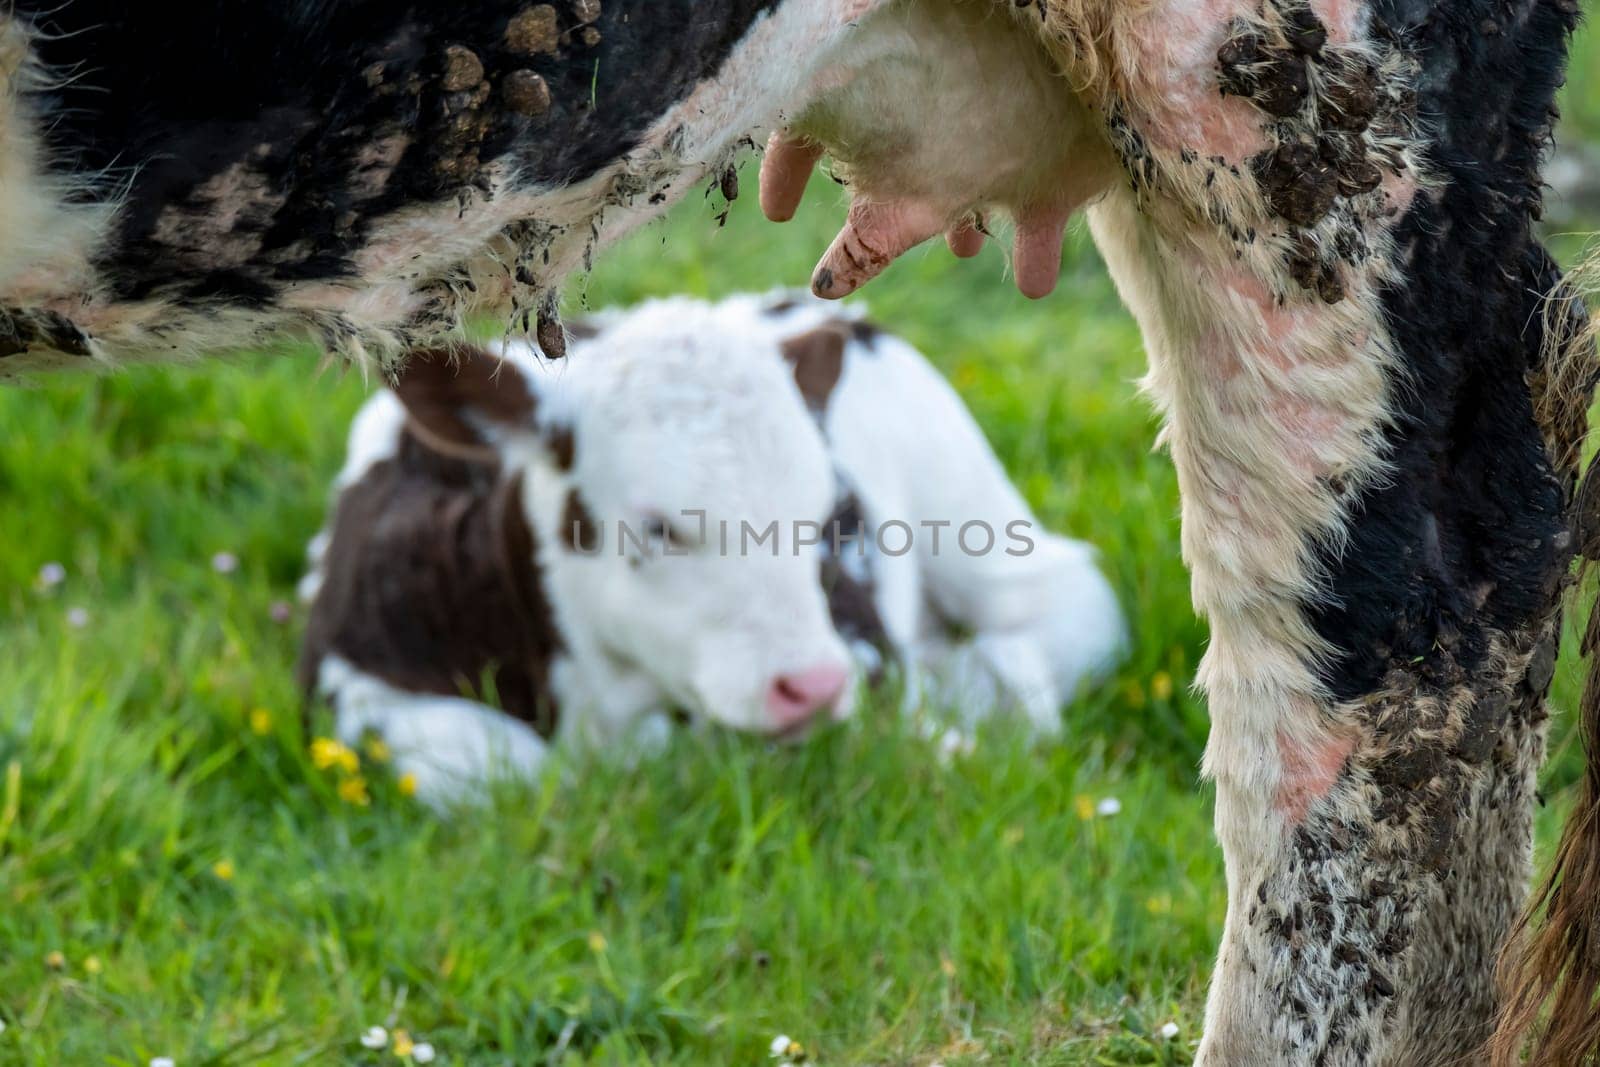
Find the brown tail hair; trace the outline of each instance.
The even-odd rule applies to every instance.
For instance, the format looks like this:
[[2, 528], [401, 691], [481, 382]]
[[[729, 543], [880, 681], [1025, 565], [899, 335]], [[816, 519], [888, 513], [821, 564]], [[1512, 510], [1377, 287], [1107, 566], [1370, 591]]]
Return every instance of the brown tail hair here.
[[[1564, 830], [1552, 870], [1513, 931], [1498, 964], [1503, 1003], [1490, 1049], [1493, 1067], [1513, 1067], [1521, 1062], [1538, 1067], [1576, 1067], [1600, 1055], [1600, 1012], [1593, 1003], [1600, 986], [1600, 659], [1592, 655], [1600, 636], [1600, 612], [1592, 612], [1582, 644], [1591, 664], [1581, 703], [1581, 735], [1587, 758], [1580, 796]], [[1531, 1037], [1535, 1044], [1527, 1060], [1520, 1059], [1523, 1047]], [[1550, 1000], [1549, 1015], [1541, 1022], [1542, 1007]]]
[[[1488, 1050], [1493, 1067], [1575, 1067], [1600, 1061], [1600, 912], [1600, 654], [1600, 603], [1597, 599], [1590, 612], [1580, 649], [1590, 664], [1580, 705], [1580, 734], [1587, 760], [1576, 806], [1568, 819], [1550, 872], [1514, 928], [1500, 958], [1498, 972], [1502, 1007]], [[1549, 302], [1545, 325], [1550, 342], [1564, 351], [1550, 353], [1554, 358], [1590, 364], [1600, 320], [1586, 321], [1582, 291], [1600, 276], [1599, 249], [1571, 275]], [[1588, 561], [1600, 560], [1600, 461], [1587, 470], [1574, 503], [1578, 552]], [[1593, 376], [1585, 372], [1586, 387], [1592, 387]]]

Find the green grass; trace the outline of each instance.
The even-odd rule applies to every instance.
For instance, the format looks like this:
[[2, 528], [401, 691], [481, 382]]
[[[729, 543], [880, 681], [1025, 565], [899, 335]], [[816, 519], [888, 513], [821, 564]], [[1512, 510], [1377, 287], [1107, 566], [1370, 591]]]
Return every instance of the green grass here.
[[[362, 1029], [380, 1022], [432, 1041], [442, 1063], [761, 1063], [776, 1032], [799, 1038], [827, 1063], [1187, 1063], [1225, 900], [1206, 790], [1195, 780], [1206, 714], [1186, 688], [1204, 644], [1179, 559], [1175, 475], [1151, 448], [1155, 424], [1131, 383], [1142, 372], [1138, 338], [1081, 233], [1074, 235], [1059, 297], [1024, 308], [993, 250], [974, 263], [918, 252], [867, 292], [876, 315], [920, 344], [958, 385], [1045, 522], [1100, 544], [1137, 634], [1132, 659], [1112, 683], [1070, 709], [1065, 741], [1033, 748], [998, 728], [952, 765], [884, 708], [793, 749], [691, 734], [636, 771], [583, 763], [466, 818], [435, 818], [374, 772], [370, 807], [342, 802], [332, 774], [311, 767], [291, 676], [299, 621], [272, 622], [272, 603], [289, 599], [364, 384], [353, 375], [315, 374], [316, 355], [296, 350], [199, 371], [147, 371], [0, 395], [0, 648], [0, 1035], [0, 1064], [142, 1064], [157, 1054], [191, 1065], [395, 1062], [358, 1046]], [[826, 193], [785, 229], [759, 223], [745, 202], [722, 230], [698, 201], [617, 251], [570, 301], [597, 306], [682, 290], [709, 296], [805, 280], [839, 210]], [[46, 591], [34, 579], [46, 561], [64, 563], [67, 581]], [[1083, 805], [1113, 795], [1122, 814], [1085, 819]], [[236, 574], [216, 574], [209, 561], [220, 550], [240, 557]], [[1169, 1019], [1181, 1026], [1176, 1042], [1152, 1036]], [[271, 714], [264, 735], [250, 728], [256, 708]]]

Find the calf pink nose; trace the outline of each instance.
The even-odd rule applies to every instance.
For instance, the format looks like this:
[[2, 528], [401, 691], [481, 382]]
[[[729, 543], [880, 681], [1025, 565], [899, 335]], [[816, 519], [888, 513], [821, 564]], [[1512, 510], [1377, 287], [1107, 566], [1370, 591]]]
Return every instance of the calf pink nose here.
[[768, 690], [766, 699], [767, 709], [780, 731], [787, 731], [802, 725], [834, 705], [842, 695], [849, 679], [848, 670], [843, 666], [832, 664], [817, 664], [797, 672], [788, 673], [775, 677]]

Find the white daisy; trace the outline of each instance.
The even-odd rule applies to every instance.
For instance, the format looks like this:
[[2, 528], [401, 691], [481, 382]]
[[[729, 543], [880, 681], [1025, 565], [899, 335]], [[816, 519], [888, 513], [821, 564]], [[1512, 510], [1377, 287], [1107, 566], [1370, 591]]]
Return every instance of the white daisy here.
[[1178, 1036], [1180, 1028], [1176, 1022], [1170, 1021], [1161, 1026], [1158, 1032], [1161, 1037], [1165, 1040], [1171, 1040]]
[[435, 1058], [435, 1050], [431, 1043], [425, 1042], [419, 1042], [414, 1045], [412, 1053], [412, 1060], [419, 1064], [430, 1064]]
[[37, 577], [38, 586], [47, 589], [61, 584], [66, 578], [66, 569], [60, 562], [51, 561], [46, 563], [41, 567]]
[[939, 753], [941, 760], [948, 762], [957, 757], [964, 757], [969, 756], [975, 751], [975, 738], [966, 735], [956, 727], [949, 727], [941, 734], [939, 740]]
[[1115, 797], [1107, 797], [1100, 800], [1096, 807], [1096, 814], [1102, 817], [1108, 817], [1118, 815], [1122, 810], [1122, 805], [1119, 799]]
[[66, 620], [69, 626], [75, 629], [83, 629], [88, 625], [90, 618], [88, 611], [82, 607], [73, 607], [66, 613]]
[[238, 569], [239, 559], [235, 554], [225, 551], [219, 551], [212, 556], [211, 561], [212, 568], [216, 573], [225, 575], [234, 573]]
[[388, 1042], [388, 1032], [381, 1026], [371, 1026], [361, 1034], [360, 1042], [363, 1047], [370, 1050], [376, 1050], [384, 1048]]

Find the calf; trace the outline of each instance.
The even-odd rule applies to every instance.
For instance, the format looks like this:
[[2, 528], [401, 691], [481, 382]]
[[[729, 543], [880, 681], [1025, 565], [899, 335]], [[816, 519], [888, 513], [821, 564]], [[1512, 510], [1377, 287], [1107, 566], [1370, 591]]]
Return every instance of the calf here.
[[852, 668], [874, 678], [893, 668], [927, 701], [951, 706], [970, 720], [1012, 705], [1042, 731], [1056, 730], [1061, 702], [1116, 660], [1125, 640], [1115, 598], [1085, 545], [1042, 531], [954, 392], [910, 345], [811, 300], [740, 298], [713, 305], [675, 299], [600, 318], [576, 335], [572, 359], [555, 372], [522, 346], [508, 348], [505, 363], [486, 353], [420, 357], [357, 415], [330, 531], [315, 542], [304, 594], [313, 601], [301, 679], [334, 704], [342, 737], [378, 730], [435, 802], [488, 776], [496, 760], [527, 773], [557, 735], [602, 745], [660, 725], [674, 709], [742, 730], [785, 736], [852, 707]]

